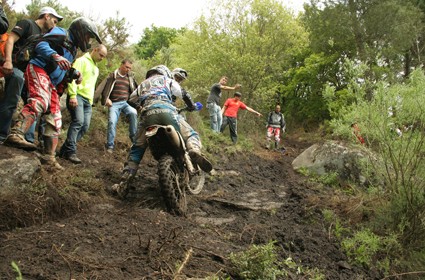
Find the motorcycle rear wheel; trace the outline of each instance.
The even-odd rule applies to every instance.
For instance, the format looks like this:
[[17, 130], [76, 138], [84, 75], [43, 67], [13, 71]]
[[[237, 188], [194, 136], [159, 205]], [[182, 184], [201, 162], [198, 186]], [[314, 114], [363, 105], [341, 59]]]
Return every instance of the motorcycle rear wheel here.
[[195, 195], [199, 194], [202, 190], [205, 183], [206, 173], [203, 171], [199, 169], [199, 174], [196, 175], [191, 178], [188, 185], [188, 189], [191, 194]]
[[187, 212], [187, 203], [186, 196], [187, 178], [188, 174], [180, 172], [178, 165], [170, 155], [166, 155], [159, 159], [158, 166], [159, 183], [162, 195], [166, 205], [168, 211], [177, 215], [185, 216]]

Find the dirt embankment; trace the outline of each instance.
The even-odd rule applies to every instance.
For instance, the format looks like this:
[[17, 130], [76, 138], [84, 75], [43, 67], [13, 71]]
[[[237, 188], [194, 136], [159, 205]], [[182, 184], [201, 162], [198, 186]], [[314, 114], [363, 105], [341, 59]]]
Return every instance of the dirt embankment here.
[[[208, 177], [206, 185], [200, 195], [189, 197], [189, 214], [187, 218], [172, 216], [166, 212], [158, 188], [155, 162], [148, 154], [145, 158], [134, 190], [125, 202], [105, 194], [104, 186], [119, 181], [120, 171], [126, 155], [125, 147], [118, 148], [112, 156], [99, 147], [79, 147], [79, 154], [84, 163], [76, 165], [60, 160], [67, 170], [54, 177], [47, 170], [42, 170], [43, 180], [49, 190], [55, 187], [57, 196], [50, 198], [56, 201], [65, 201], [60, 190], [79, 189], [84, 191], [85, 197], [74, 197], [73, 203], [52, 206], [49, 211], [59, 211], [64, 218], [46, 215], [55, 219], [40, 224], [40, 218], [30, 227], [0, 232], [0, 279], [14, 279], [17, 275], [10, 264], [14, 261], [26, 279], [175, 279], [204, 278], [208, 276], [233, 275], [229, 260], [229, 253], [242, 251], [254, 244], [264, 244], [274, 240], [280, 260], [286, 260], [290, 257], [304, 271], [315, 271], [329, 279], [375, 279], [372, 273], [349, 265], [337, 242], [329, 233], [322, 219], [321, 205], [309, 203], [326, 194], [314, 188], [302, 177], [292, 171], [291, 162], [309, 144], [293, 139], [286, 139], [287, 152], [268, 151], [258, 146], [253, 153], [242, 153], [217, 155], [214, 175]], [[38, 209], [40, 213], [44, 213], [36, 201], [19, 201], [27, 204], [11, 208], [26, 211]], [[295, 274], [296, 269], [288, 269], [287, 279], [309, 279], [305, 273]], [[25, 215], [11, 211], [11, 215], [17, 215], [24, 220], [25, 216], [38, 217], [37, 213], [30, 212]], [[46, 202], [49, 191], [36, 198]], [[14, 203], [10, 197], [10, 206]]]

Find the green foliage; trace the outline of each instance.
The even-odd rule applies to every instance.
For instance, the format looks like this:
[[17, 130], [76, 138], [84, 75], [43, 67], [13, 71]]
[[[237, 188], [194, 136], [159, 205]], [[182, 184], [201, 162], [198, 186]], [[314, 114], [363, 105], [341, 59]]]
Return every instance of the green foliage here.
[[330, 172], [332, 173], [327, 173], [318, 177], [318, 182], [319, 182], [328, 186], [337, 187], [339, 186], [339, 174], [336, 172]]
[[[315, 269], [304, 268], [304, 267], [298, 264], [290, 257], [289, 257], [283, 261], [283, 266], [287, 267], [290, 271], [294, 271], [297, 275], [301, 275], [305, 276], [301, 279], [319, 280], [323, 280], [326, 279], [325, 275], [319, 270], [315, 268]], [[284, 271], [284, 275], [287, 276], [288, 272], [285, 268]]]
[[18, 265], [13, 261], [12, 260], [11, 265], [13, 269], [18, 275], [15, 279], [18, 280], [23, 280], [22, 274], [20, 270]]
[[302, 175], [305, 176], [310, 176], [310, 174], [309, 170], [305, 167], [302, 167], [296, 170], [296, 171]]
[[280, 86], [279, 90], [282, 94], [284, 99], [284, 107], [286, 119], [289, 123], [294, 122], [301, 123], [304, 127], [315, 126], [329, 118], [329, 114], [322, 93], [324, 86], [328, 83], [329, 77], [323, 73], [335, 72], [334, 66], [336, 57], [332, 56], [326, 56], [322, 54], [313, 53], [300, 57], [295, 61], [292, 68], [285, 72], [284, 81]]
[[[423, 108], [425, 101], [425, 75], [420, 69], [412, 72], [410, 79], [406, 83], [394, 84], [378, 83], [369, 100], [364, 98], [367, 94], [361, 90], [356, 95], [356, 102], [346, 108], [344, 114], [331, 122], [336, 134], [343, 137], [350, 138], [352, 133], [348, 128], [350, 123], [354, 120], [358, 123], [363, 135], [367, 140], [367, 147], [373, 150], [377, 156], [368, 158], [369, 163], [379, 182], [383, 182], [382, 191], [371, 194], [376, 196], [375, 200], [380, 200], [382, 206], [376, 209], [372, 225], [379, 231], [381, 236], [390, 236], [395, 233], [400, 243], [408, 250], [419, 252], [423, 251], [425, 247], [425, 222], [423, 218], [425, 214], [425, 159], [423, 155], [425, 151], [425, 112]], [[367, 257], [361, 257], [359, 262], [368, 262]], [[385, 267], [385, 261], [381, 264]]]
[[297, 20], [277, 1], [269, 0], [246, 0], [230, 1], [215, 1], [208, 17], [201, 17], [195, 24], [194, 30], [188, 30], [184, 35], [179, 37], [174, 46], [176, 64], [183, 65], [191, 73], [196, 73], [189, 81], [189, 87], [203, 85], [196, 90], [206, 99], [211, 85], [223, 75], [227, 75], [230, 79], [228, 84], [241, 83], [244, 100], [250, 107], [269, 110], [270, 106], [281, 100], [277, 92], [284, 71], [289, 68], [291, 59], [296, 54], [307, 44], [307, 36]]
[[367, 230], [356, 232], [352, 238], [347, 238], [342, 241], [342, 248], [346, 251], [347, 255], [351, 261], [366, 267], [371, 267], [373, 258], [374, 258], [381, 246], [381, 239], [376, 235], [369, 231], [371, 230], [365, 229]]
[[275, 250], [275, 242], [273, 241], [263, 245], [253, 245], [245, 251], [237, 253], [232, 253], [230, 256], [230, 260], [234, 268], [234, 275], [239, 279], [251, 279], [253, 280], [262, 279], [266, 280], [285, 279], [281, 277], [287, 277], [290, 272], [293, 273], [304, 276], [303, 279], [322, 280], [326, 278], [320, 270], [307, 268], [297, 263], [290, 257], [281, 262], [278, 261], [278, 257]]
[[389, 272], [390, 264], [389, 257], [390, 253], [395, 254], [400, 251], [400, 246], [395, 235], [390, 235], [387, 237], [381, 237], [375, 234], [369, 229], [364, 229], [355, 233], [352, 237], [344, 239], [341, 244], [344, 251], [345, 251], [351, 262], [368, 268], [375, 267], [387, 273]]
[[386, 68], [392, 68], [393, 74], [403, 70], [406, 50], [418, 43], [417, 39], [423, 30], [421, 22], [423, 15], [420, 9], [411, 3], [401, 0], [342, 1], [325, 0], [323, 1], [316, 1], [306, 6], [305, 14], [303, 20], [310, 34], [311, 45], [314, 52], [323, 52], [328, 55], [337, 54], [341, 57], [355, 58], [368, 63], [371, 68], [376, 65]]
[[[104, 44], [107, 46], [109, 57], [118, 55], [120, 51], [123, 52], [123, 48], [127, 45], [130, 34], [129, 35], [130, 26], [125, 17], [121, 17], [117, 10], [115, 18], [109, 18], [104, 21], [101, 28], [99, 28], [99, 32]], [[123, 57], [124, 55], [120, 55]]]
[[333, 211], [328, 209], [323, 209], [322, 214], [326, 223], [328, 224], [330, 233], [332, 231], [337, 238], [340, 239], [351, 231], [343, 225], [341, 220], [340, 219]]
[[[143, 30], [143, 34], [141, 38], [137, 44], [136, 50], [136, 54], [137, 54], [139, 58], [147, 60], [154, 57], [157, 52], [162, 51], [168, 48], [175, 39], [180, 31], [173, 28], [163, 27], [156, 27], [153, 23], [150, 28], [146, 28]], [[169, 63], [165, 63], [163, 64], [169, 65]]]
[[[414, 71], [408, 84], [389, 85], [381, 84], [376, 90], [373, 100], [369, 101], [359, 99], [356, 106], [351, 106], [347, 112], [340, 120], [334, 122], [336, 132], [342, 134], [345, 130], [341, 129], [343, 123], [347, 124], [355, 118], [358, 122], [364, 135], [373, 149], [379, 154], [383, 161], [370, 161], [376, 173], [386, 185], [386, 190], [389, 195], [389, 211], [393, 220], [393, 228], [398, 226], [401, 222], [406, 223], [405, 232], [406, 236], [425, 236], [425, 224], [422, 218], [425, 213], [425, 171], [425, 160], [422, 155], [425, 151], [425, 136], [424, 132], [425, 118], [425, 112], [422, 107], [425, 101], [425, 76], [422, 71]], [[403, 134], [400, 138], [397, 133], [397, 129]], [[409, 237], [409, 242], [413, 240]]]
[[[419, 48], [424, 44], [422, 40], [423, 26], [423, 12], [416, 6], [401, 0], [381, 0], [361, 1], [323, 0], [321, 1], [312, 1], [307, 5], [301, 19], [309, 35], [311, 49], [295, 61], [291, 70], [288, 74], [282, 91], [286, 98], [288, 120], [292, 117], [294, 122], [300, 122], [305, 128], [332, 118], [338, 118], [339, 114], [344, 114], [345, 108], [353, 103], [358, 89], [363, 88], [365, 96], [369, 98], [374, 88], [375, 81], [384, 80], [390, 82], [400, 80], [402, 70], [407, 77], [413, 64], [422, 65]], [[362, 71], [362, 80], [350, 79], [354, 76], [361, 77], [351, 71]]]
[[254, 280], [261, 279], [267, 280], [278, 279], [277, 277], [283, 275], [283, 273], [279, 268], [277, 261], [277, 257], [274, 246], [274, 242], [269, 242], [268, 244], [262, 245], [252, 245], [247, 251], [236, 253], [230, 253], [230, 260], [235, 269], [236, 276], [242, 279], [250, 279]]

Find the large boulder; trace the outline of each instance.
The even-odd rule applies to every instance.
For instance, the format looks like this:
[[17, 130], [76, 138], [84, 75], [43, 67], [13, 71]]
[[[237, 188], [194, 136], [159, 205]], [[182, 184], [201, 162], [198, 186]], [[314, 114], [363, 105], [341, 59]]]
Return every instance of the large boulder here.
[[36, 173], [38, 173], [41, 167], [41, 164], [39, 160], [34, 154], [22, 152], [16, 149], [4, 147], [2, 144], [0, 150], [1, 151], [0, 162], [0, 192], [10, 188], [22, 187], [23, 185], [27, 185], [31, 183], [35, 177]]
[[366, 162], [373, 156], [366, 148], [354, 145], [336, 141], [327, 141], [320, 144], [314, 144], [308, 148], [296, 158], [292, 163], [294, 170], [304, 169], [309, 174], [314, 174], [320, 176], [329, 173], [337, 173], [341, 179], [351, 181], [361, 185], [369, 185], [372, 178], [370, 166]]

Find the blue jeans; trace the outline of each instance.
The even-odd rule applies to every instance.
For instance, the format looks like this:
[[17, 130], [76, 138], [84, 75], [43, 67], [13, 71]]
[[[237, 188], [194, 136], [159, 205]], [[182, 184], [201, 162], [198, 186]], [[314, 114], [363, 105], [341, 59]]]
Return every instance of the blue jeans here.
[[32, 124], [29, 129], [25, 134], [25, 139], [29, 142], [34, 143], [35, 141], [35, 131], [37, 127], [37, 123], [38, 124], [37, 137], [39, 142], [42, 141], [42, 137], [44, 132], [45, 122], [43, 118], [41, 117]]
[[17, 105], [21, 96], [21, 92], [23, 88], [24, 84], [24, 73], [17, 68], [13, 68], [13, 73], [5, 78], [5, 85], [4, 96], [0, 100], [0, 141], [4, 141], [7, 137], [9, 133], [13, 115], [16, 110]]
[[121, 101], [117, 102], [113, 102], [111, 107], [109, 109], [108, 129], [107, 136], [107, 141], [106, 146], [109, 150], [114, 148], [114, 141], [116, 134], [116, 128], [121, 112], [123, 112], [129, 119], [129, 136], [132, 143], [134, 142], [137, 129], [137, 110], [129, 105], [126, 101]]
[[77, 98], [78, 106], [75, 108], [71, 108], [69, 105], [69, 96], [67, 99], [67, 108], [70, 114], [71, 118], [71, 122], [69, 126], [67, 134], [67, 138], [60, 150], [60, 156], [68, 156], [72, 154], [76, 154], [77, 150], [77, 142], [82, 138], [89, 128], [92, 115], [92, 107], [89, 100], [77, 94]]
[[222, 124], [222, 120], [221, 107], [215, 103], [207, 103], [207, 106], [210, 117], [210, 126], [212, 130], [216, 132], [220, 132], [220, 129]]

